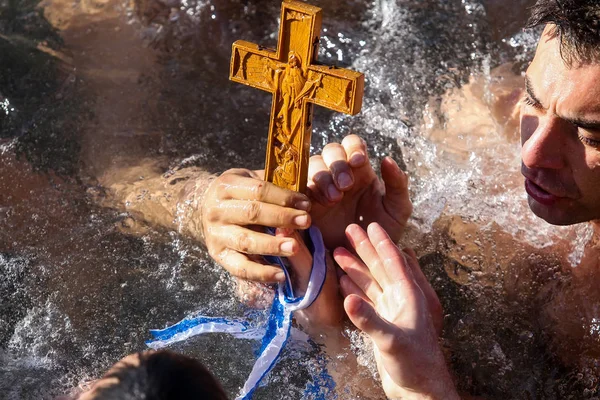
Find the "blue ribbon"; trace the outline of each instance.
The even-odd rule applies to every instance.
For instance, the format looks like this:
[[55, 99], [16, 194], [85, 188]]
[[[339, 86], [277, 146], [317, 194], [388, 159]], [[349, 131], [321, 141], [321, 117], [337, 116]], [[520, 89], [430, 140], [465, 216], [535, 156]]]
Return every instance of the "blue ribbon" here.
[[[278, 284], [266, 327], [255, 327], [245, 320], [200, 316], [185, 319], [172, 326], [159, 330], [151, 330], [154, 339], [145, 343], [150, 347], [155, 349], [164, 347], [199, 334], [214, 332], [228, 333], [235, 337], [258, 340], [262, 337], [260, 352], [249, 376], [236, 400], [245, 400], [250, 399], [263, 378], [269, 373], [276, 363], [289, 338], [293, 312], [307, 308], [316, 300], [324, 284], [326, 276], [326, 252], [321, 233], [315, 226], [308, 228], [309, 239], [306, 243], [313, 256], [313, 264], [308, 286], [305, 295], [300, 297], [294, 297], [293, 289], [285, 260], [278, 257], [265, 257], [270, 262], [280, 265], [286, 276], [285, 284]], [[270, 234], [275, 232], [269, 229]]]

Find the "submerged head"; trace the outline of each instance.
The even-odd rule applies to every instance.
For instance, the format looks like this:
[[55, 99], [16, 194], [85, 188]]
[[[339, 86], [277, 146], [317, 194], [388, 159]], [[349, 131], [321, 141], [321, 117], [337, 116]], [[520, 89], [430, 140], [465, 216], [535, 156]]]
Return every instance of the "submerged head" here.
[[226, 395], [222, 387], [207, 369], [197, 360], [169, 351], [149, 351], [130, 355], [124, 358], [114, 365], [101, 379], [96, 382], [91, 390], [79, 396], [79, 400], [165, 400], [190, 399], [227, 400]]
[[529, 26], [545, 25], [535, 56], [526, 73], [526, 97], [521, 108], [522, 169], [530, 207], [535, 214], [552, 224], [565, 225], [600, 219], [600, 3], [596, 0], [539, 0], [534, 7]]

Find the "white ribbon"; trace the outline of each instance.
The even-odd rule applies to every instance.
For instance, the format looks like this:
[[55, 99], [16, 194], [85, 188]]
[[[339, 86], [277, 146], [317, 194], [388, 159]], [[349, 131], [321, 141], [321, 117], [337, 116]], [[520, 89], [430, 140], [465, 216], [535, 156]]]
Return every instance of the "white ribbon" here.
[[243, 400], [250, 399], [263, 378], [268, 374], [275, 364], [290, 335], [292, 312], [307, 308], [314, 302], [320, 293], [326, 278], [326, 252], [321, 234], [317, 227], [312, 226], [308, 230], [310, 240], [307, 244], [313, 255], [313, 265], [307, 289], [305, 295], [301, 297], [294, 297], [290, 278], [283, 260], [277, 257], [268, 257], [270, 261], [277, 262], [282, 268], [286, 276], [286, 283], [277, 285], [277, 295], [274, 300], [266, 327], [253, 327], [248, 322], [241, 320], [230, 320], [225, 318], [198, 316], [194, 318], [187, 318], [174, 325], [161, 330], [150, 330], [155, 339], [145, 343], [155, 350], [189, 338], [196, 335], [214, 332], [227, 333], [237, 338], [252, 339], [256, 340], [262, 338], [261, 350], [249, 376], [236, 400]]

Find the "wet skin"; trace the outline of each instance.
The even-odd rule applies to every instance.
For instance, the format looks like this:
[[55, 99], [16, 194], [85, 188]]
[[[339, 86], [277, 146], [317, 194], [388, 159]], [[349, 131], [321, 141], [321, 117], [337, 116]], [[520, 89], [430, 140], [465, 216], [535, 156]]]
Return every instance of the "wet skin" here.
[[554, 225], [567, 225], [600, 219], [600, 85], [600, 63], [574, 63], [568, 66], [561, 57], [559, 41], [551, 35], [549, 27], [546, 27], [537, 48], [536, 54], [526, 73], [527, 94], [521, 108], [522, 173], [525, 178], [525, 187], [530, 207], [536, 215]]

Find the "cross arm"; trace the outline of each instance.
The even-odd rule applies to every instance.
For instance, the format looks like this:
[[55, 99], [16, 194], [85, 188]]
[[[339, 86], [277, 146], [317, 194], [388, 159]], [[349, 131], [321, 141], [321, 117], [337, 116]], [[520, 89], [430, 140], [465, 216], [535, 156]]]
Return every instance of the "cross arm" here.
[[275, 75], [274, 66], [279, 63], [276, 51], [264, 48], [264, 47], [245, 41], [239, 40], [234, 43], [232, 47], [232, 56], [230, 66], [230, 80], [272, 93], [275, 93]]
[[364, 87], [364, 74], [346, 69], [319, 65], [310, 65], [309, 70], [308, 79], [314, 81], [319, 81], [319, 85], [314, 95], [310, 101], [321, 106], [340, 112], [353, 115], [357, 114], [361, 110]]

